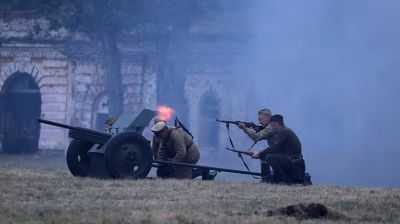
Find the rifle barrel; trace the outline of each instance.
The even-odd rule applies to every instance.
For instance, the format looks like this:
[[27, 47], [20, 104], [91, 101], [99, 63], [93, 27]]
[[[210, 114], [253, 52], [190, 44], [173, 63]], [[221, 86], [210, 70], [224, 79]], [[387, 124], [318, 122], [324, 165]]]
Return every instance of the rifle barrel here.
[[217, 122], [228, 123], [236, 124], [240, 122], [241, 121], [237, 121], [225, 120], [216, 119]]

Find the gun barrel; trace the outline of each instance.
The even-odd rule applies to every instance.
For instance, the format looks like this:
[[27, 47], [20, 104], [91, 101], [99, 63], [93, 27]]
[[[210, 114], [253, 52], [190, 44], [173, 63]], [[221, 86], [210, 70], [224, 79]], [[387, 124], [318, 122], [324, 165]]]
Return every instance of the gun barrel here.
[[43, 119], [38, 119], [38, 122], [41, 123], [47, 124], [49, 125], [63, 128], [68, 129], [74, 130], [75, 128], [75, 127], [68, 125], [52, 121]]
[[227, 123], [236, 124], [240, 122], [238, 121], [224, 120], [216, 119], [217, 122]]
[[109, 138], [111, 135], [112, 134], [102, 132], [89, 129], [81, 127], [77, 127], [64, 124], [56, 122], [43, 119], [38, 119], [38, 122], [50, 125], [67, 129], [77, 131], [86, 133], [103, 137]]

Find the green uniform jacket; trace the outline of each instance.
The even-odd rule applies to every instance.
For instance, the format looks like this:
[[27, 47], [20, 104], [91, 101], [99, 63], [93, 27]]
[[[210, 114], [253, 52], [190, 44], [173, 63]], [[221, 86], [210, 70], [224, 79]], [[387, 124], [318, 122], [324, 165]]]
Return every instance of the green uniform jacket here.
[[299, 139], [295, 133], [290, 129], [285, 127], [280, 130], [274, 137], [275, 137], [274, 143], [270, 145], [267, 149], [260, 151], [259, 155], [262, 157], [270, 153], [282, 153], [286, 154], [290, 157], [297, 157], [301, 155], [302, 153], [301, 144]]

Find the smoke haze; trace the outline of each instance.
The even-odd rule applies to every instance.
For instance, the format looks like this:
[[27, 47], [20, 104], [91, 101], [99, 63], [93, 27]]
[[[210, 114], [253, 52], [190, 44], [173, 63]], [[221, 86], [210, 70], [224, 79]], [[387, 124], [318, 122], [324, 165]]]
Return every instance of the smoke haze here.
[[[173, 44], [165, 60], [173, 68], [184, 71], [187, 67], [200, 79], [205, 75], [211, 76], [233, 70], [234, 77], [227, 85], [238, 83], [244, 86], [249, 86], [250, 92], [241, 91], [241, 86], [228, 86], [233, 93], [224, 95], [230, 97], [240, 95], [240, 99], [225, 104], [225, 110], [243, 110], [246, 117], [232, 118], [220, 113], [222, 119], [237, 119], [256, 122], [258, 109], [267, 107], [275, 114], [283, 114], [286, 125], [297, 133], [302, 143], [307, 169], [311, 174], [314, 183], [365, 186], [400, 186], [399, 162], [400, 154], [400, 133], [398, 129], [400, 122], [400, 42], [400, 0], [262, 0], [219, 0], [222, 11], [209, 13], [191, 29], [191, 36], [200, 36], [183, 42], [178, 32], [171, 35], [182, 52], [177, 51]], [[213, 151], [203, 150], [200, 164], [239, 169], [245, 169], [236, 155], [222, 149]], [[75, 74], [75, 100], [89, 90], [89, 77], [95, 65], [78, 64], [80, 72]], [[232, 135], [240, 149], [246, 149], [253, 143], [237, 127], [231, 127]], [[81, 107], [86, 101], [76, 101], [77, 114], [87, 114], [82, 118], [89, 118], [90, 109]], [[152, 82], [144, 93], [150, 93], [144, 101], [155, 101], [156, 86]], [[249, 180], [249, 176], [221, 173], [217, 178]], [[252, 171], [259, 171], [259, 161], [246, 158]], [[124, 44], [119, 47], [128, 55], [142, 51], [132, 44], [132, 49], [124, 49]], [[60, 107], [58, 113], [71, 112], [61, 105], [64, 101], [57, 101], [58, 105], [49, 103], [48, 107]], [[66, 83], [68, 73], [66, 62], [64, 67], [53, 67], [65, 73], [60, 85]], [[223, 125], [219, 124], [219, 129], [210, 134], [210, 138], [225, 130]], [[266, 148], [266, 141], [255, 145], [256, 150]], [[170, 78], [175, 69], [166, 70], [165, 77]], [[247, 102], [242, 108], [228, 108], [238, 106], [245, 98]], [[136, 83], [136, 77], [133, 70], [130, 75], [132, 83]], [[236, 46], [237, 41], [232, 33], [244, 39]], [[230, 57], [231, 52], [242, 54], [240, 58]], [[172, 83], [181, 89], [181, 79]], [[150, 139], [152, 134], [147, 127], [145, 136]], [[56, 135], [63, 139], [66, 133], [59, 131]], [[5, 33], [0, 36], [5, 39], [10, 38]], [[211, 79], [216, 86], [224, 86]], [[145, 55], [142, 64], [146, 65], [147, 60]], [[1, 26], [2, 30], [7, 30], [6, 24]], [[165, 32], [172, 30], [169, 24]], [[132, 70], [140, 65], [132, 64]], [[230, 39], [219, 40], [227, 35]], [[217, 37], [207, 35], [209, 31]], [[213, 113], [209, 121], [214, 122]], [[176, 92], [182, 95], [182, 89]], [[186, 44], [192, 47], [188, 50]]]
[[[400, 107], [398, 102], [400, 81], [399, 75], [400, 67], [400, 30], [399, 1], [357, 0], [350, 1], [340, 0], [317, 1], [319, 0], [293, 1], [254, 1], [243, 19], [248, 21], [249, 27], [242, 27], [250, 30], [253, 34], [248, 46], [254, 56], [247, 65], [250, 73], [244, 77], [251, 82], [253, 91], [248, 97], [254, 102], [249, 110], [254, 112], [254, 116], [247, 118], [255, 121], [256, 112], [263, 107], [271, 108], [272, 112], [284, 115], [286, 125], [296, 132], [302, 142], [307, 168], [316, 183], [377, 186], [400, 186], [400, 174], [398, 174], [400, 152], [398, 140], [400, 136], [398, 129], [400, 122]], [[257, 167], [255, 163], [251, 162], [253, 166]]]

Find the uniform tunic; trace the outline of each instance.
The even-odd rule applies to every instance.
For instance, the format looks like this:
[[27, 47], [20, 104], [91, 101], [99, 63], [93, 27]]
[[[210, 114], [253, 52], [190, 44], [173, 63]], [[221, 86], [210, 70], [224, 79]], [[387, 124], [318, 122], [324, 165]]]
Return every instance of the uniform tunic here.
[[[162, 139], [158, 151], [157, 158], [160, 160], [166, 160], [175, 162], [179, 162], [192, 164], [196, 164], [200, 157], [200, 153], [196, 145], [193, 141], [191, 136], [181, 129], [173, 127], [168, 127], [169, 131], [167, 138]], [[186, 167], [177, 166], [175, 172], [176, 178], [183, 179], [192, 177], [192, 168]]]
[[270, 125], [268, 123], [268, 125], [258, 132], [251, 128], [245, 128], [244, 131], [252, 140], [256, 142], [262, 140], [267, 140], [269, 146], [270, 145], [273, 143], [274, 139], [274, 134]]
[[301, 144], [299, 139], [297, 136], [291, 129], [284, 127], [274, 136], [274, 143], [270, 145], [267, 149], [260, 151], [260, 157], [267, 155], [265, 154], [274, 153], [283, 153], [289, 156], [290, 157], [297, 157], [301, 155]]

